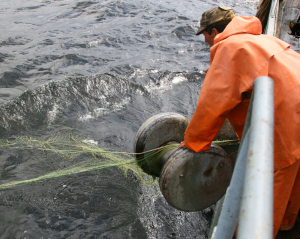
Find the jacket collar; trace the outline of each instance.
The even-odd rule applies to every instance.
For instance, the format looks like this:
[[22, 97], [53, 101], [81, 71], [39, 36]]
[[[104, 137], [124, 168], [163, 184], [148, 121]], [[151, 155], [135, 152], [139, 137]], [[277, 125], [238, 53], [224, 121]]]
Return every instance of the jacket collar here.
[[227, 38], [233, 35], [244, 34], [249, 34], [258, 35], [262, 34], [262, 25], [260, 21], [257, 17], [251, 16], [237, 16], [232, 19], [232, 20], [227, 26], [224, 31], [216, 36], [214, 40], [214, 45]]

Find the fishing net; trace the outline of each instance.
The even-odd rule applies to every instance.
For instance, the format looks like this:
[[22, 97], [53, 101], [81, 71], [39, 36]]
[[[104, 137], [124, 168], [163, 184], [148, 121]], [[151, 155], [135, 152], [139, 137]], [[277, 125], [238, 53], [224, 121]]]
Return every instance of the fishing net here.
[[[144, 163], [148, 162], [148, 167], [155, 167], [165, 153], [172, 149], [178, 148], [178, 144], [172, 144], [142, 153], [146, 155], [141, 160], [144, 162], [138, 162], [134, 156], [135, 153], [119, 152], [109, 149], [101, 149], [98, 145], [82, 141], [70, 136], [67, 139], [55, 136], [46, 141], [39, 140], [28, 137], [23, 137], [11, 138], [7, 140], [0, 140], [0, 149], [36, 150], [43, 151], [52, 152], [67, 160], [71, 160], [82, 154], [88, 154], [90, 155], [89, 159], [75, 164], [69, 167], [63, 168], [35, 178], [26, 180], [14, 181], [8, 183], [0, 184], [0, 190], [22, 184], [36, 182], [48, 179], [81, 173], [90, 171], [103, 169], [113, 167], [119, 167], [123, 172], [126, 177], [128, 170], [132, 171], [141, 180], [143, 184], [150, 184], [154, 182], [155, 178], [154, 176], [150, 181], [148, 176], [143, 171], [138, 164]], [[215, 144], [224, 145], [237, 144], [237, 140], [229, 140], [225, 141], [214, 141]]]
[[[8, 140], [0, 140], [0, 149], [36, 150], [43, 151], [52, 152], [66, 160], [71, 160], [82, 154], [90, 154], [89, 159], [75, 164], [69, 167], [63, 168], [35, 178], [26, 180], [15, 181], [3, 184], [0, 185], [0, 190], [22, 184], [35, 182], [53, 178], [96, 170], [114, 167], [120, 168], [124, 172], [124, 176], [130, 170], [139, 177], [144, 184], [148, 184], [153, 183], [154, 179], [149, 181], [149, 177], [146, 176], [138, 165], [136, 159], [131, 154], [124, 152], [117, 152], [110, 149], [103, 149], [94, 144], [81, 141], [71, 136], [67, 139], [57, 136], [45, 141], [43, 141], [27, 137], [22, 137], [12, 138]], [[164, 147], [147, 154], [149, 155], [142, 160], [150, 160], [154, 158], [162, 152], [168, 150], [168, 147]]]

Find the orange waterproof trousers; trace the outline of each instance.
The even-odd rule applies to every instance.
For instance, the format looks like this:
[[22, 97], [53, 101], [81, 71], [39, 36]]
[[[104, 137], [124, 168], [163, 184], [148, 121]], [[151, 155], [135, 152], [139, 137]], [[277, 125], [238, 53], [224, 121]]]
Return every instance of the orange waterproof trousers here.
[[273, 234], [275, 238], [281, 225], [292, 225], [295, 223], [300, 207], [300, 162], [299, 160], [290, 166], [279, 170], [274, 173], [274, 215]]

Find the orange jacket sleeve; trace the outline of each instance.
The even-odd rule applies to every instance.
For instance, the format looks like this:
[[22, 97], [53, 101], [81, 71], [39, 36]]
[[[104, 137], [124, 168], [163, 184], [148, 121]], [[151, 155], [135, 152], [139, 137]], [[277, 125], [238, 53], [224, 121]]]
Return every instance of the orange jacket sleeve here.
[[234, 109], [242, 100], [242, 92], [250, 88], [249, 86], [245, 86], [241, 79], [240, 75], [230, 70], [230, 67], [222, 66], [221, 65], [212, 63], [206, 76], [202, 88], [197, 107], [191, 119], [184, 136], [185, 146], [196, 152], [199, 152], [209, 150], [212, 141], [218, 133], [230, 111]]

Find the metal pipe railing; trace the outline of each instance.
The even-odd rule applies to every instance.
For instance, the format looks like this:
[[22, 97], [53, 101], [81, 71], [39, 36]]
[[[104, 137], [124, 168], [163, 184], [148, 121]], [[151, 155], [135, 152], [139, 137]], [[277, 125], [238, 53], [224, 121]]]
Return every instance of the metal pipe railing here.
[[247, 149], [249, 138], [249, 129], [245, 137], [237, 158], [235, 167], [230, 184], [227, 190], [225, 198], [217, 227], [214, 238], [232, 238], [237, 224], [238, 223], [239, 211], [241, 203], [241, 196], [243, 191], [244, 183], [245, 165], [246, 163]]
[[218, 222], [215, 233], [211, 233], [213, 239], [231, 239], [234, 233], [236, 226], [239, 220], [238, 233], [238, 238], [245, 239], [251, 238], [264, 239], [273, 238], [272, 234], [273, 230], [273, 162], [274, 158], [273, 154], [274, 148], [274, 84], [272, 79], [268, 77], [259, 77], [254, 82], [253, 87], [253, 91], [238, 155], [231, 182], [228, 188], [223, 205], [219, 205], [215, 210], [222, 210]]
[[239, 218], [239, 223], [238, 238], [248, 239], [259, 238], [269, 239], [273, 238], [273, 194], [274, 154], [274, 84], [272, 79], [268, 77], [259, 77], [254, 83], [255, 92], [254, 92], [252, 116], [251, 119], [251, 129], [249, 137], [249, 142], [244, 185], [241, 208]]
[[267, 24], [267, 26], [265, 30], [265, 34], [273, 36], [275, 36], [276, 32], [277, 25], [277, 21], [279, 6], [279, 0], [272, 0], [270, 9]]

